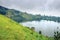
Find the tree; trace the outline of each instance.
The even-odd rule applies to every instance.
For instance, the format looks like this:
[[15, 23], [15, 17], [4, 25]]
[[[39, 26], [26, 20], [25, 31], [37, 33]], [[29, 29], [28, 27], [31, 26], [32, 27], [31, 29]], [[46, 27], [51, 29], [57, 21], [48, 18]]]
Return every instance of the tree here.
[[54, 39], [56, 40], [60, 40], [60, 32], [58, 31], [59, 27], [57, 27], [57, 31], [55, 32], [54, 33]]
[[40, 30], [39, 33], [40, 34], [42, 34]]

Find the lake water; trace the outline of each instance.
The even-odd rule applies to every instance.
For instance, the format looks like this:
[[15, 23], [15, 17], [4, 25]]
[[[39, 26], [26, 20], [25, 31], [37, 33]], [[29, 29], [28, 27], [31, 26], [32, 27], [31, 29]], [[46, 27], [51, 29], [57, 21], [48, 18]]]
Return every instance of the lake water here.
[[[60, 23], [52, 21], [40, 20], [42, 21], [34, 21], [24, 22], [20, 23], [24, 26], [31, 27], [29, 28], [34, 27], [35, 27], [35, 31], [37, 32], [42, 31], [42, 33], [43, 35], [52, 37], [54, 35], [54, 31], [60, 30]], [[56, 28], [59, 27], [59, 29]]]

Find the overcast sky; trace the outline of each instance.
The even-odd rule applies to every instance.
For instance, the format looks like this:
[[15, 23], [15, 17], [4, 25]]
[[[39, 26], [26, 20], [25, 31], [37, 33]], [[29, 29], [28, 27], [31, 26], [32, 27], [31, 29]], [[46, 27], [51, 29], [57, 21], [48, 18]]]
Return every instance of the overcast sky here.
[[0, 5], [6, 7], [13, 9], [17, 9], [18, 10], [23, 11], [26, 12], [24, 11], [31, 13], [31, 14], [35, 14], [48, 15], [56, 16], [60, 16], [60, 0], [0, 0]]

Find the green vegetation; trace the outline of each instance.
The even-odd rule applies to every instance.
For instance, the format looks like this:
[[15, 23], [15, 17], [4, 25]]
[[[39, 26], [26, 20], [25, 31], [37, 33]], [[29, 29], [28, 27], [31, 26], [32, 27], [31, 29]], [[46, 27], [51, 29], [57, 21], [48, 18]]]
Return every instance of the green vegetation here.
[[19, 24], [12, 20], [2, 15], [0, 15], [0, 40], [48, 40], [48, 38], [44, 36], [33, 31], [28, 28], [23, 26], [20, 24]]
[[20, 23], [21, 22], [28, 21], [32, 21], [37, 20], [38, 21], [43, 20], [47, 20], [51, 21], [60, 22], [60, 17], [50, 16], [44, 16], [46, 15], [43, 16], [39, 15], [35, 15], [29, 14], [25, 12], [23, 12], [13, 9], [9, 9], [2, 6], [0, 6], [0, 14], [2, 14], [14, 20], [15, 21]]
[[60, 40], [60, 32], [58, 31], [59, 29], [59, 27], [57, 27], [57, 31], [54, 32], [54, 40]]
[[21, 12], [11, 9], [9, 11], [8, 9], [5, 15], [6, 16], [12, 19], [17, 22], [29, 21], [32, 21], [38, 18], [34, 18], [37, 16], [30, 14], [29, 14], [25, 12]]

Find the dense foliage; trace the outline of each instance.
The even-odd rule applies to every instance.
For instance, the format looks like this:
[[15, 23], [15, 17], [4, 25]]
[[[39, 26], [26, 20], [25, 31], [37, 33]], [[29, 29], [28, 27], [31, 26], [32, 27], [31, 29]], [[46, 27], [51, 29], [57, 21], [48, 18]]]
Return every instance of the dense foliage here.
[[54, 32], [54, 39], [56, 40], [60, 40], [60, 32], [58, 31], [59, 29], [57, 26], [57, 31]]

